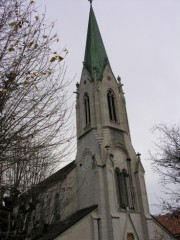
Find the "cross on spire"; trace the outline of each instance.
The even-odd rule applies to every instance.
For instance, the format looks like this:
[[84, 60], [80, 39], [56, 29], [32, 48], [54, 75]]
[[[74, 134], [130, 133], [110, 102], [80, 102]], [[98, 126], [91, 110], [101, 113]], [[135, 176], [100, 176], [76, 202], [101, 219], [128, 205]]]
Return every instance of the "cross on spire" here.
[[90, 2], [91, 5], [93, 0], [87, 0]]

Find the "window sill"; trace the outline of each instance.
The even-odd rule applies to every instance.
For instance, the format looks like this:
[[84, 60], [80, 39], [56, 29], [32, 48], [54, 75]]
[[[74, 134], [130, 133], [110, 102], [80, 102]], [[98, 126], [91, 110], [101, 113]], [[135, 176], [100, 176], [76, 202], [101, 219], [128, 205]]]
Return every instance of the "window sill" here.
[[120, 126], [120, 123], [112, 120], [110, 120], [110, 124], [114, 126]]

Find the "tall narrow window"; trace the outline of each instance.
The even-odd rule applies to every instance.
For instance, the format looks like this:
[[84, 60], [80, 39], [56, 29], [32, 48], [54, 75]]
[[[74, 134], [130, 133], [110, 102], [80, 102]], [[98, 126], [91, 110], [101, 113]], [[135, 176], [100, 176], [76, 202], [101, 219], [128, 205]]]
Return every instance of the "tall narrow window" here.
[[86, 126], [90, 124], [91, 120], [90, 111], [90, 104], [89, 97], [87, 93], [85, 93], [84, 98], [85, 113], [85, 122]]
[[122, 205], [124, 208], [129, 207], [128, 191], [128, 185], [127, 183], [128, 179], [128, 175], [125, 169], [123, 169], [122, 173], [121, 177], [122, 175], [122, 196], [123, 202], [122, 200]]
[[118, 201], [121, 208], [121, 204], [123, 200], [122, 201], [121, 187], [122, 189], [121, 178], [121, 173], [119, 169], [117, 167], [115, 171], [116, 178], [117, 192]]
[[45, 217], [44, 212], [45, 214], [44, 209], [45, 211], [44, 206], [44, 201], [42, 200], [40, 204], [40, 223], [43, 224], [45, 223]]
[[60, 200], [59, 195], [60, 194], [56, 193], [54, 201], [54, 221], [56, 221], [60, 220]]
[[109, 90], [107, 94], [108, 105], [109, 111], [109, 116], [111, 121], [113, 121], [117, 122], [116, 106], [116, 99], [114, 94], [112, 90]]
[[129, 207], [129, 203], [128, 188], [128, 177], [129, 177], [125, 169], [124, 168], [121, 172], [118, 168], [115, 170], [116, 178], [117, 188], [117, 192], [119, 203], [120, 208], [125, 209], [127, 208], [125, 207]]

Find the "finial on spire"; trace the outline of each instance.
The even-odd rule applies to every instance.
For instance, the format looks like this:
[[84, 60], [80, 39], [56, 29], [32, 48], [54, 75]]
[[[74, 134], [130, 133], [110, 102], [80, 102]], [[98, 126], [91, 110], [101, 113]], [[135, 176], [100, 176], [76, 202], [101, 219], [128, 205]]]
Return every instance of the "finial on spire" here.
[[91, 5], [93, 0], [87, 0], [90, 2]]

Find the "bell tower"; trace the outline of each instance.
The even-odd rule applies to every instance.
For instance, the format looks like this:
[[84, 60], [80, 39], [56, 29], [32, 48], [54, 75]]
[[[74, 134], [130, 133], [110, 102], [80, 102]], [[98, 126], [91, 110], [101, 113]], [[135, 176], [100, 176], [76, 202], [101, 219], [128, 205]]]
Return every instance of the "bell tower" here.
[[77, 84], [77, 90], [78, 94], [77, 101], [77, 137], [79, 138], [88, 131], [97, 128], [98, 138], [101, 139], [103, 138], [103, 128], [110, 127], [124, 131], [129, 134], [128, 121], [126, 111], [124, 95], [122, 90], [122, 86], [120, 77], [116, 80], [111, 68], [108, 58], [101, 36], [92, 6], [91, 5], [90, 11], [88, 28], [86, 44], [85, 55], [83, 65], [83, 69], [81, 77], [80, 84], [81, 85]]
[[76, 84], [77, 89], [76, 110], [77, 132], [77, 153], [76, 157], [78, 186], [78, 201], [79, 209], [87, 207], [96, 204], [98, 205], [98, 213], [95, 217], [98, 222], [98, 230], [103, 240], [126, 239], [128, 234], [135, 237], [130, 239], [149, 239], [146, 218], [150, 218], [146, 191], [144, 179], [144, 170], [140, 160], [140, 156], [137, 156], [132, 146], [126, 108], [126, 103], [122, 87], [121, 78], [114, 76], [103, 42], [96, 19], [92, 6], [92, 1], [91, 1], [86, 43], [85, 53], [82, 72], [80, 83]]

